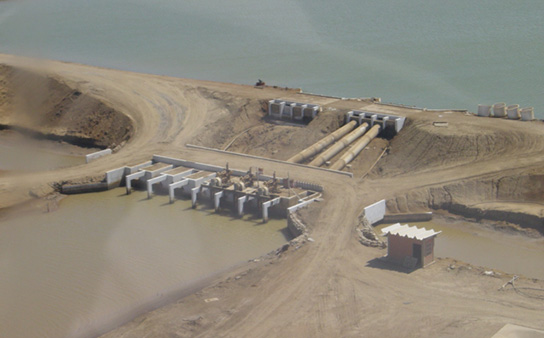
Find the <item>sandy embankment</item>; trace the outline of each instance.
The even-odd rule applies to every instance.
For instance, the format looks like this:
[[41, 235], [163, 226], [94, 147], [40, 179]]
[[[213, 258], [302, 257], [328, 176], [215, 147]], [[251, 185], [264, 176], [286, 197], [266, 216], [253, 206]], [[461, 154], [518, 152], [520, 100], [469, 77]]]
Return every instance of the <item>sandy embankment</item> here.
[[[540, 122], [530, 123], [475, 117], [453, 112], [439, 113], [392, 107], [363, 101], [311, 97], [276, 88], [257, 89], [253, 87], [146, 75], [57, 62], [45, 62], [42, 68], [50, 78], [111, 109], [130, 121], [132, 137], [116, 154], [87, 165], [34, 175], [0, 179], [0, 201], [6, 206], [18, 202], [10, 197], [15, 191], [22, 201], [28, 198], [28, 187], [64, 181], [85, 181], [115, 167], [142, 162], [157, 153], [221, 165], [227, 162], [234, 167], [263, 166], [266, 171], [317, 182], [325, 186], [324, 202], [313, 205], [304, 218], [315, 241], [240, 268], [235, 274], [226, 274], [222, 281], [166, 307], [145, 315], [112, 332], [108, 336], [281, 336], [386, 336], [394, 332], [404, 336], [489, 336], [508, 322], [542, 329], [542, 303], [538, 300], [495, 290], [509, 277], [494, 278], [482, 276], [477, 268], [448, 268], [451, 261], [441, 261], [431, 267], [408, 274], [384, 266], [374, 258], [384, 255], [382, 251], [361, 246], [356, 239], [356, 219], [363, 206], [385, 197], [391, 211], [417, 211], [439, 208], [456, 211], [452, 206], [501, 203], [511, 199], [539, 207], [543, 192], [532, 178], [542, 176], [544, 144]], [[375, 140], [354, 165], [355, 178], [351, 179], [330, 173], [277, 163], [193, 150], [183, 147], [187, 142], [222, 148], [236, 138], [229, 150], [246, 152], [267, 157], [286, 159], [340, 125], [344, 109], [363, 108], [370, 111], [385, 111], [406, 116], [410, 121], [403, 132], [392, 140]], [[318, 101], [326, 108], [321, 116], [305, 127], [267, 124], [263, 117], [261, 101], [279, 97], [290, 98], [295, 101]], [[391, 148], [368, 176], [361, 178], [385, 147]], [[0, 63], [17, 64], [18, 58], [1, 55]], [[448, 121], [448, 128], [433, 128], [432, 121]], [[543, 287], [540, 281], [521, 280], [526, 284]], [[0, 117], [9, 116], [5, 105], [0, 107]], [[204, 302], [210, 298], [218, 298], [216, 302]], [[103, 130], [94, 126], [93, 133]]]

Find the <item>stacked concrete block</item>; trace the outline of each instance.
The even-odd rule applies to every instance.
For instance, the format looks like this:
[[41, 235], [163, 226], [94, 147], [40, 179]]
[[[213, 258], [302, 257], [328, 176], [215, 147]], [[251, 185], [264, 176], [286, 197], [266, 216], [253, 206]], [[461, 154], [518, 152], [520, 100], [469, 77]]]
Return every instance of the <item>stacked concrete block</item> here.
[[281, 118], [285, 104], [285, 102], [280, 100], [270, 100], [269, 102], [268, 113], [269, 115], [277, 118]]
[[268, 115], [279, 119], [283, 119], [281, 118], [296, 120], [311, 119], [315, 118], [317, 114], [321, 111], [321, 107], [318, 105], [293, 102], [276, 99], [274, 100], [270, 100], [268, 106]]
[[517, 105], [509, 105], [507, 108], [507, 113], [508, 119], [520, 119], [519, 106], [519, 105], [515, 104]]
[[493, 105], [493, 113], [494, 117], [506, 117], [506, 104], [504, 103], [497, 103]]
[[376, 124], [380, 125], [384, 129], [394, 129], [398, 133], [403, 127], [405, 121], [405, 117], [398, 116], [389, 114], [382, 114], [370, 112], [358, 111], [351, 111], [346, 114], [346, 123], [353, 121], [357, 121], [359, 126], [360, 125], [366, 122], [372, 127]]
[[529, 121], [534, 120], [534, 112], [533, 107], [527, 107], [529, 108], [525, 108], [521, 109], [521, 120], [524, 121]]
[[491, 113], [491, 106], [487, 105], [478, 105], [478, 116], [485, 117], [489, 117]]

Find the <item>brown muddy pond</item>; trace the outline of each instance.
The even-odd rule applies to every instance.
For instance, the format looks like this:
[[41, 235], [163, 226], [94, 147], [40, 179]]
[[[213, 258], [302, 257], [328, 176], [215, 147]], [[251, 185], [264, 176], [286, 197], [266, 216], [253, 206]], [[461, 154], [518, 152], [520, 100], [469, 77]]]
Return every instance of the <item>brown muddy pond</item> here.
[[[438, 216], [429, 222], [413, 222], [408, 224], [420, 227], [431, 228], [442, 233], [437, 236], [435, 244], [435, 257], [448, 257], [476, 265], [501, 270], [508, 273], [519, 274], [532, 278], [544, 279], [544, 238], [531, 238], [524, 235], [507, 233], [492, 229], [487, 225], [465, 221], [452, 220]], [[380, 224], [374, 228], [377, 234], [381, 234], [381, 229], [390, 224]]]
[[145, 192], [138, 191], [126, 196], [123, 187], [106, 192], [71, 196], [62, 201], [60, 209], [52, 213], [26, 216], [0, 222], [0, 337], [49, 337], [94, 336], [105, 329], [111, 329], [141, 313], [166, 302], [185, 288], [198, 280], [239, 263], [258, 257], [279, 247], [289, 239], [285, 219], [272, 219], [266, 224], [261, 224], [261, 219], [247, 216], [240, 220], [227, 211], [220, 215], [202, 205], [193, 211], [190, 201], [179, 200], [169, 205], [167, 196], [155, 196], [149, 201]]
[[82, 148], [68, 144], [59, 142], [44, 140], [37, 140], [26, 137], [16, 132], [8, 130], [0, 131], [0, 172], [18, 171], [31, 172], [44, 171], [85, 164], [85, 154], [91, 153], [100, 150], [92, 148]]

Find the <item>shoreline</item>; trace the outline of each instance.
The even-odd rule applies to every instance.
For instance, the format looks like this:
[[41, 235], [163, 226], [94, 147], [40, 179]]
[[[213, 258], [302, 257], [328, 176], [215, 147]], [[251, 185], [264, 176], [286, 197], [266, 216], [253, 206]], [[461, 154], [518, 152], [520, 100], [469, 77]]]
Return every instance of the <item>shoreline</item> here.
[[[489, 335], [504, 318], [534, 327], [540, 318], [534, 301], [517, 299], [515, 295], [491, 293], [488, 288], [494, 283], [487, 276], [456, 270], [453, 278], [444, 261], [410, 274], [399, 272], [376, 261], [379, 251], [361, 246], [353, 234], [353, 227], [362, 206], [381, 199], [395, 201], [395, 205], [387, 207], [395, 212], [424, 211], [435, 205], [462, 204], [471, 205], [481, 200], [495, 202], [508, 198], [529, 202], [539, 196], [541, 159], [544, 144], [538, 124], [466, 116], [461, 112], [424, 110], [379, 104], [370, 100], [339, 100], [331, 97], [311, 96], [280, 88], [266, 88], [148, 75], [47, 60], [47, 75], [69, 87], [65, 93], [79, 92], [121, 114], [134, 128], [125, 145], [112, 155], [79, 168], [67, 168], [30, 177], [21, 185], [0, 176], [0, 187], [18, 198], [0, 194], [0, 203], [5, 206], [30, 199], [28, 192], [31, 187], [38, 187], [32, 198], [47, 196], [55, 191], [53, 182], [97, 182], [107, 170], [124, 165], [142, 163], [156, 153], [217, 165], [229, 163], [235, 167], [264, 166], [267, 173], [277, 172], [280, 177], [300, 177], [325, 185], [324, 201], [306, 221], [313, 240], [297, 249], [291, 247], [270, 264], [261, 264], [245, 276], [226, 283], [229, 273], [225, 272], [198, 292], [189, 294], [176, 303], [141, 316], [112, 332], [110, 336], [164, 334], [181, 331], [187, 334], [273, 335], [324, 336], [336, 333], [351, 335], [371, 332], [376, 336], [384, 335], [402, 324], [408, 334], [421, 332], [422, 326], [413, 316], [429, 316], [428, 335], [446, 334], [443, 323], [462, 319], [468, 309], [476, 316], [488, 318], [484, 326], [468, 322], [452, 330], [462, 335], [467, 326], [479, 335]], [[409, 121], [404, 131], [393, 139], [371, 144], [365, 156], [353, 162], [354, 179], [306, 167], [287, 166], [280, 162], [339, 127], [347, 109], [362, 109], [374, 112], [386, 111], [407, 117]], [[272, 98], [306, 101], [313, 100], [326, 108], [318, 118], [301, 128], [284, 125], [269, 125], [263, 122], [262, 103]], [[411, 312], [402, 311], [402, 306], [393, 311], [399, 322], [369, 327], [371, 321], [382, 322], [386, 313], [392, 314], [387, 304], [396, 302], [395, 294], [407, 292], [424, 305]], [[226, 153], [209, 153], [184, 147], [187, 143], [219, 149], [230, 143], [235, 136], [238, 140], [229, 147], [230, 151], [280, 160], [276, 162], [236, 156]], [[393, 290], [393, 294], [381, 293], [379, 302], [372, 295], [383, 289]], [[379, 162], [363, 177], [358, 176], [379, 157]], [[433, 128], [433, 121], [448, 122], [448, 128]], [[0, 63], [9, 63], [17, 57], [0, 55]], [[493, 306], [477, 297], [482, 293], [493, 300]], [[202, 299], [217, 298], [222, 300], [208, 305]], [[287, 320], [295, 324], [288, 327], [276, 325]], [[253, 263], [242, 263], [240, 269], [250, 269]], [[439, 305], [429, 294], [437, 295], [441, 300]], [[444, 304], [449, 306], [442, 312], [435, 311]], [[520, 310], [514, 313], [507, 309], [513, 306]], [[464, 285], [461, 292], [455, 289], [456, 285]]]

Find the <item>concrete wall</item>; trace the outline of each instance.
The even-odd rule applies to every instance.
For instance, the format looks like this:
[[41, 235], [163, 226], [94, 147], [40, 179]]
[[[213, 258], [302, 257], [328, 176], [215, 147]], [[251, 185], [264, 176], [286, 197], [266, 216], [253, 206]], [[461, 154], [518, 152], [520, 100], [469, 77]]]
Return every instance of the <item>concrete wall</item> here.
[[119, 168], [112, 170], [108, 171], [106, 174], [106, 181], [108, 185], [111, 185], [120, 184], [123, 179], [125, 175], [125, 167], [121, 167], [123, 168]]
[[374, 224], [380, 221], [384, 218], [386, 210], [386, 200], [382, 200], [375, 203], [364, 208], [364, 213], [366, 217], [371, 223], [372, 224]]
[[118, 186], [124, 179], [128, 175], [136, 172], [141, 168], [152, 165], [152, 161], [148, 161], [143, 163], [142, 163], [132, 167], [127, 166], [108, 171], [106, 174], [106, 183], [110, 186]]
[[310, 204], [315, 201], [315, 197], [314, 199], [308, 200], [297, 204], [288, 208], [287, 207], [288, 213], [292, 213], [298, 210], [299, 209], [304, 207]]
[[295, 163], [274, 159], [257, 156], [239, 153], [227, 151], [206, 147], [189, 144], [185, 145], [190, 148], [199, 149], [216, 152], [221, 153], [234, 155], [247, 158], [250, 158], [279, 163], [282, 163], [288, 165], [303, 167], [308, 168], [314, 170], [318, 170], [335, 173], [336, 174], [348, 176], [351, 178], [354, 177], [352, 173], [342, 171], [334, 170], [312, 166], [304, 165], [306, 164]]
[[220, 166], [217, 166], [206, 164], [190, 161], [179, 159], [158, 155], [153, 155], [153, 162], [159, 162], [169, 164], [176, 166], [182, 166], [190, 168], [194, 168], [200, 170], [215, 172], [218, 172], [224, 170], [224, 168]]
[[395, 214], [385, 215], [383, 219], [383, 223], [400, 223], [417, 222], [421, 222], [428, 221], [432, 220], [433, 212], [425, 212], [423, 213], [419, 213], [399, 214]]
[[104, 156], [112, 154], [112, 150], [108, 148], [109, 149], [107, 149], [89, 154], [86, 155], [86, 163], [88, 163], [97, 159]]

